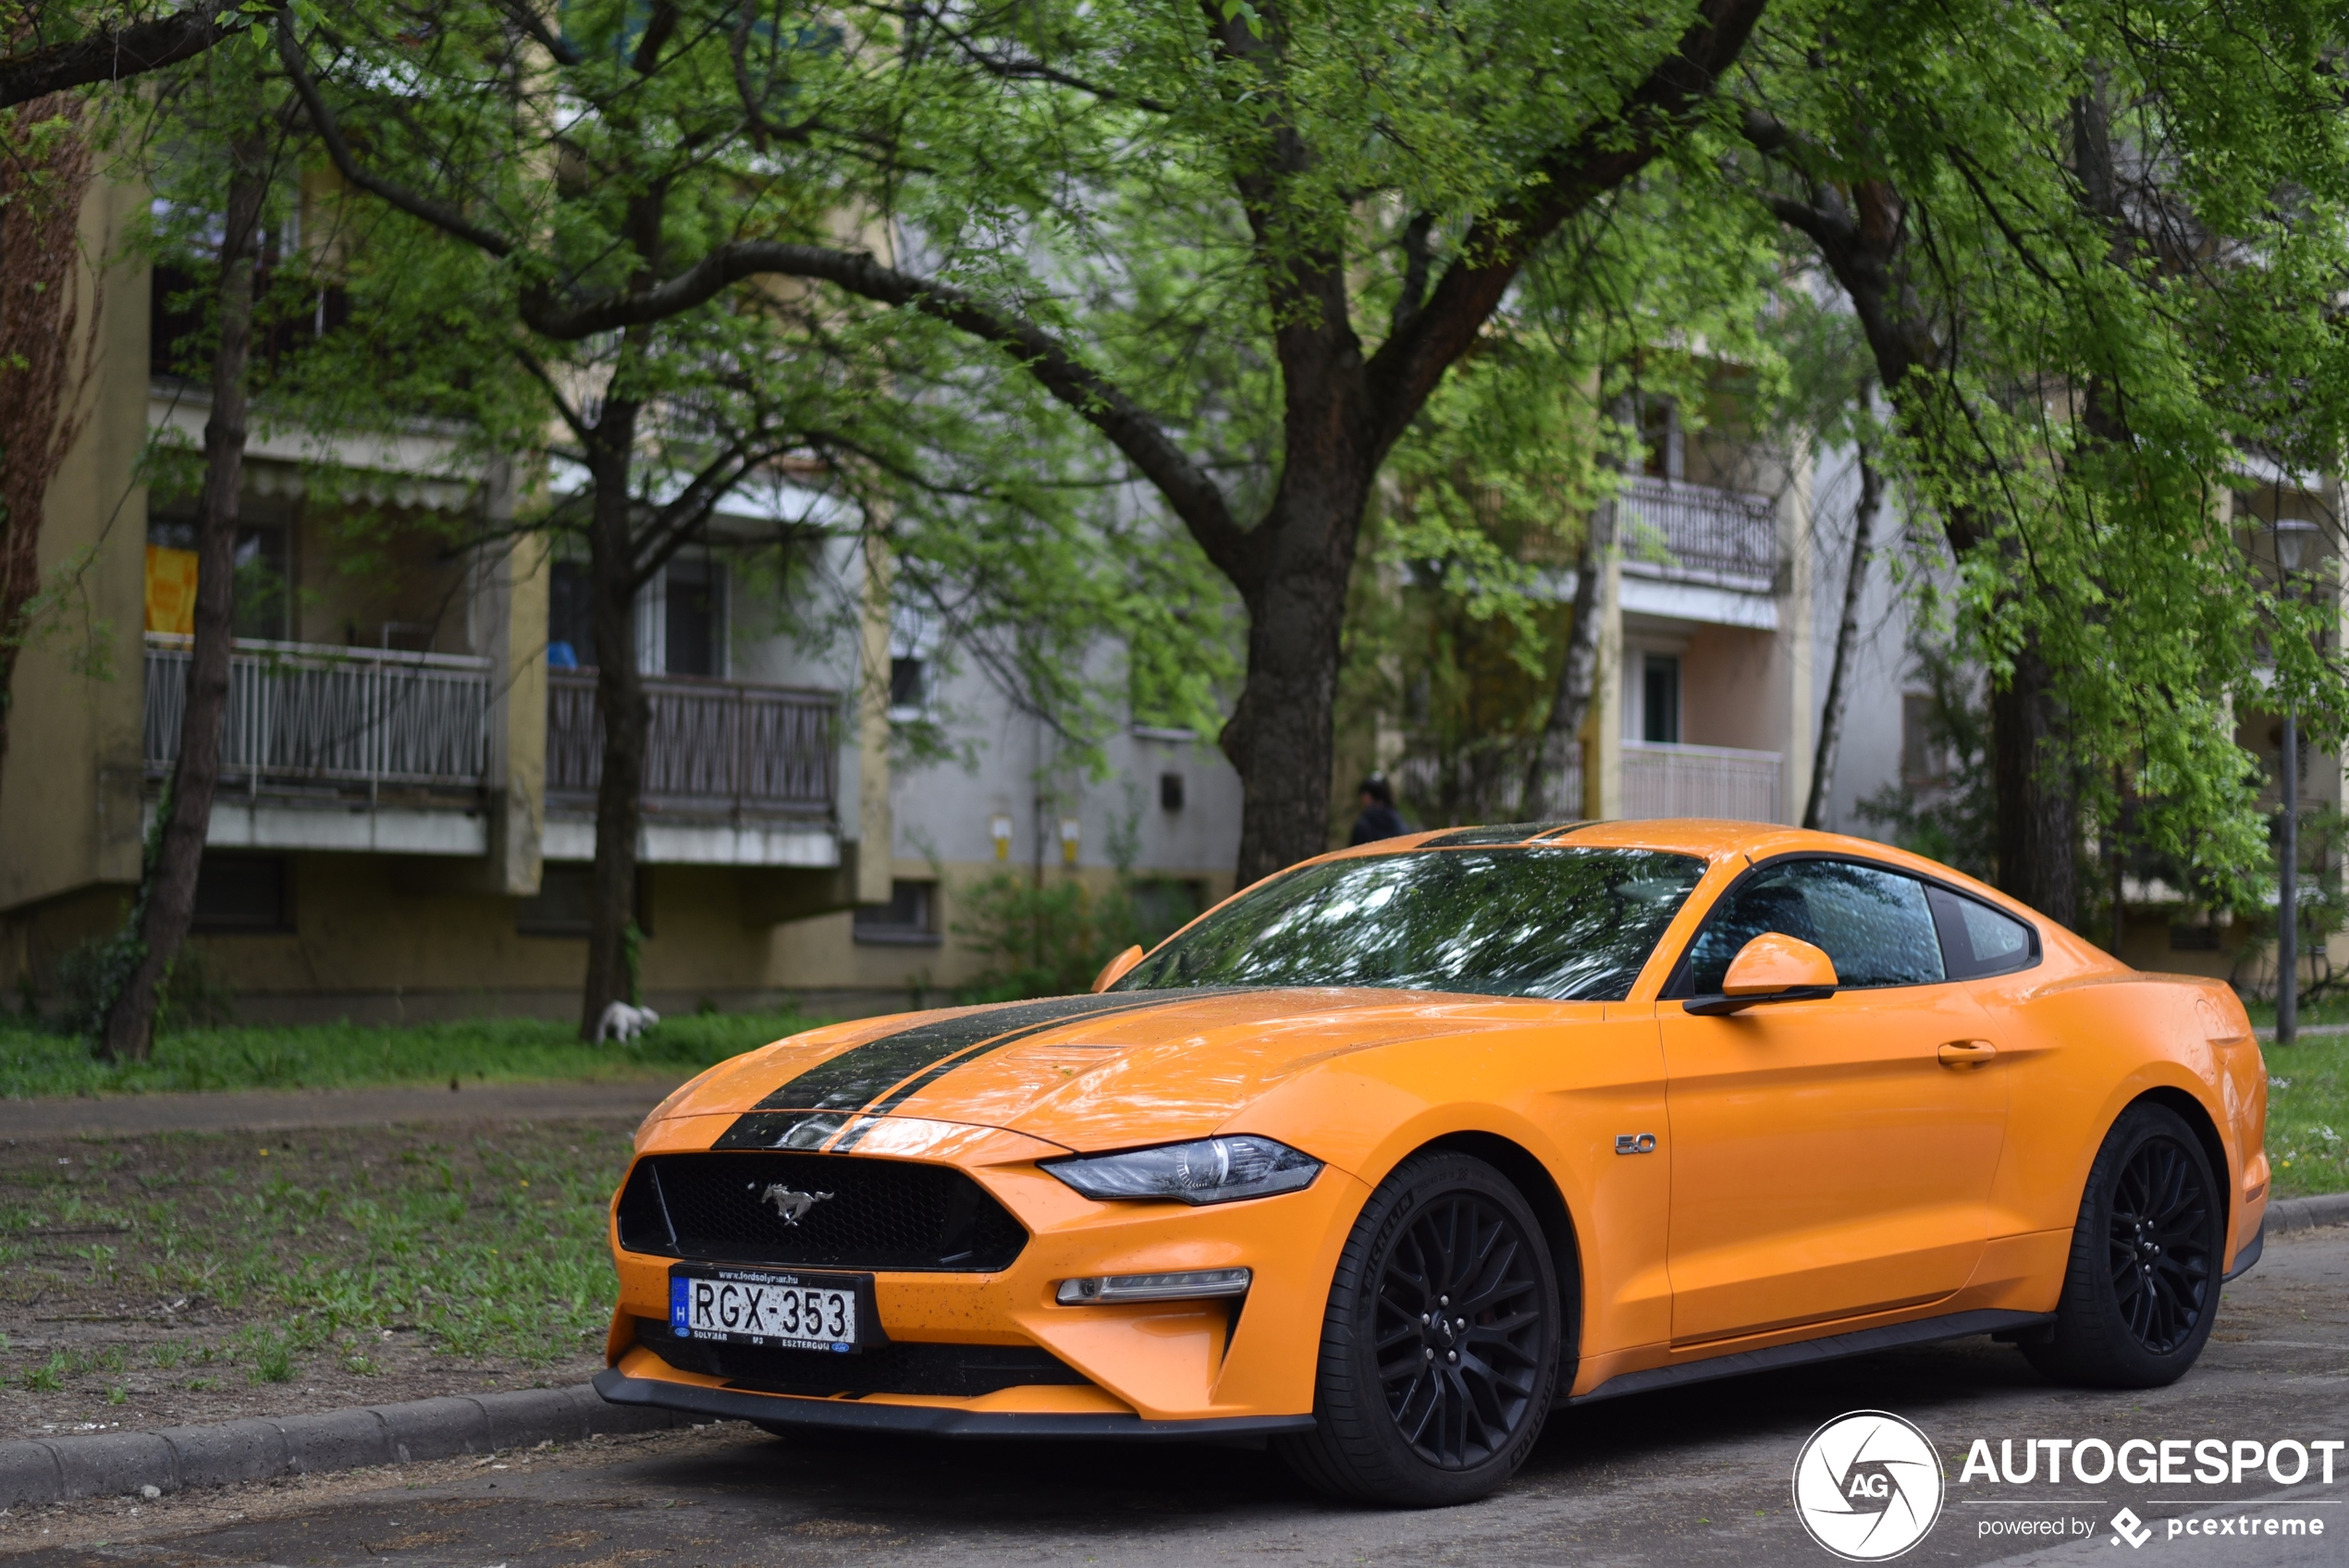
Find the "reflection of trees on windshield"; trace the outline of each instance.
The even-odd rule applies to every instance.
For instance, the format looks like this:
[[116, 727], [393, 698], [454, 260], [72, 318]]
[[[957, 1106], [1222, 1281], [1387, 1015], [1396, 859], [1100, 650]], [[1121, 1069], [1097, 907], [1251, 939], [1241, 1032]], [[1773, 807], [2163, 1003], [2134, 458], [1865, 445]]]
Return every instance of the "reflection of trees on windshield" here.
[[1663, 931], [1703, 874], [1703, 863], [1691, 857], [1651, 851], [1540, 847], [1420, 851], [1327, 863], [1299, 869], [1236, 901], [1150, 956], [1114, 988], [1142, 990], [1207, 986], [1355, 986], [1567, 999], [1622, 999]]

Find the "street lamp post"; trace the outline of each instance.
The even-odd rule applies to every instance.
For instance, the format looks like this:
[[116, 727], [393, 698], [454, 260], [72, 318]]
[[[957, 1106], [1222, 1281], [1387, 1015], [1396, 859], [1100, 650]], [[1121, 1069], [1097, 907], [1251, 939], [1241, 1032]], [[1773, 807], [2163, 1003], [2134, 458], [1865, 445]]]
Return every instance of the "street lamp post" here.
[[[2276, 1040], [2279, 1047], [2293, 1045], [2296, 1035], [2298, 750], [2296, 732], [2296, 704], [2288, 697], [2283, 705], [2279, 768], [2281, 815], [2279, 851], [2278, 983]], [[2292, 576], [2299, 568], [2306, 543], [2318, 533], [2317, 525], [2304, 519], [2279, 519], [2274, 527], [2281, 592], [2288, 599], [2292, 593]]]

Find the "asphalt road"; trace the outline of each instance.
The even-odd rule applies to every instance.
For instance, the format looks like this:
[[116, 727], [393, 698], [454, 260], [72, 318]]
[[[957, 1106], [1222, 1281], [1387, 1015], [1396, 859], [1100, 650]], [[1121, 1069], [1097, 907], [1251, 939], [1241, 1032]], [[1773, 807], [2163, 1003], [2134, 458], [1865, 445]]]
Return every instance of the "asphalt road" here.
[[[1901, 1562], [2349, 1564], [2349, 1449], [2336, 1451], [2331, 1485], [2312, 1461], [2306, 1482], [2288, 1488], [2260, 1470], [2217, 1486], [2195, 1481], [2192, 1450], [2176, 1450], [2186, 1480], [2050, 1484], [2044, 1464], [2027, 1484], [1962, 1475], [1974, 1439], [2013, 1441], [2018, 1466], [2028, 1439], [2257, 1441], [2349, 1439], [2349, 1227], [2272, 1239], [2261, 1267], [2229, 1289], [2215, 1339], [2195, 1372], [2173, 1389], [2121, 1394], [2050, 1389], [2010, 1349], [1976, 1340], [1579, 1408], [1560, 1414], [1522, 1476], [1500, 1496], [1469, 1508], [1408, 1514], [1334, 1506], [1305, 1493], [1268, 1455], [1230, 1449], [775, 1439], [732, 1424], [546, 1452], [184, 1495], [143, 1504], [107, 1499], [0, 1520], [0, 1551], [29, 1564], [428, 1565], [449, 1568], [618, 1568], [621, 1565], [1093, 1563], [1147, 1568], [1232, 1563], [1820, 1565], [1835, 1561], [1807, 1537], [1792, 1509], [1789, 1476], [1806, 1435], [1840, 1414], [1873, 1406], [1912, 1420], [1935, 1442], [1949, 1479], [1938, 1522]], [[2140, 1548], [2122, 1544], [2111, 1519], [2126, 1506], [2151, 1529]], [[2323, 1535], [2245, 1535], [2272, 1517]], [[2062, 1538], [2016, 1533], [2060, 1520]]]

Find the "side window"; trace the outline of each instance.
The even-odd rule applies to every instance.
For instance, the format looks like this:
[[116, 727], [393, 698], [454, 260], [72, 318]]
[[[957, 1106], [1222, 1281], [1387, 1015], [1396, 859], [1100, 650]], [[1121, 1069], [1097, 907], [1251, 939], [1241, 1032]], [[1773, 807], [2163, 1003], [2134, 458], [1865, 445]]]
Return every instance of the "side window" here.
[[1842, 987], [1863, 988], [1938, 983], [1948, 977], [1925, 885], [1912, 877], [1859, 863], [1804, 859], [1768, 867], [1738, 888], [1708, 922], [1691, 951], [1691, 995], [1718, 995], [1729, 962], [1747, 942], [1765, 932], [1781, 933], [1818, 946], [1831, 957]]
[[2028, 966], [2037, 956], [2032, 930], [2026, 924], [1987, 905], [1936, 887], [1927, 890], [1951, 978], [1971, 979], [2004, 974]]

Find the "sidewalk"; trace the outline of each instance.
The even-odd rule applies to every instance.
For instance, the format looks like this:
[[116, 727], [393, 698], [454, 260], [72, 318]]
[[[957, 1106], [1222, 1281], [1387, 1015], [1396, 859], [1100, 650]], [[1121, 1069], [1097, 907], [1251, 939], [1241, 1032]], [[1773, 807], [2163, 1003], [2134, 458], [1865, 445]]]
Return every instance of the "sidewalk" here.
[[683, 1080], [663, 1077], [614, 1082], [476, 1084], [456, 1088], [405, 1086], [346, 1090], [250, 1091], [0, 1100], [0, 1139], [18, 1141], [89, 1136], [133, 1136], [178, 1132], [276, 1131], [395, 1123], [471, 1121], [489, 1120], [639, 1120]]

